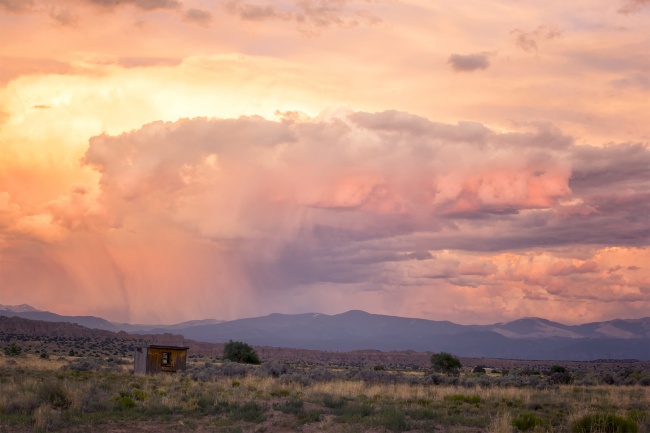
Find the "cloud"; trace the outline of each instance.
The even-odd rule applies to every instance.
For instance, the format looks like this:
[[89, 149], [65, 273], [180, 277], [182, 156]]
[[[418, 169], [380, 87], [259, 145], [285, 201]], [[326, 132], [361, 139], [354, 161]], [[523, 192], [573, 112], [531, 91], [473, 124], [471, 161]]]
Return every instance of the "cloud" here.
[[635, 73], [625, 77], [610, 81], [610, 85], [615, 88], [622, 89], [636, 89], [644, 91], [650, 91], [650, 78], [646, 75], [639, 73]]
[[309, 34], [316, 34], [319, 30], [334, 26], [343, 27], [354, 27], [362, 24], [367, 25], [377, 24], [382, 20], [366, 9], [356, 7], [356, 2], [352, 0], [298, 0], [286, 2], [252, 1], [248, 2], [240, 0], [230, 0], [225, 3], [225, 7], [228, 12], [244, 20], [253, 21], [276, 20], [287, 21], [291, 20], [297, 23], [299, 30]]
[[70, 10], [66, 8], [62, 9], [55, 9], [51, 9], [49, 14], [50, 18], [60, 25], [65, 26], [75, 26], [79, 21], [79, 17]]
[[650, 0], [627, 0], [618, 10], [617, 12], [625, 15], [637, 13], [641, 11], [650, 4]]
[[13, 13], [18, 13], [30, 11], [34, 5], [34, 0], [0, 0], [0, 9], [3, 9], [8, 12]]
[[555, 39], [561, 36], [561, 32], [557, 27], [541, 25], [532, 31], [524, 31], [516, 28], [509, 33], [515, 37], [515, 44], [524, 51], [530, 53], [538, 51], [538, 42]]
[[177, 58], [163, 57], [122, 57], [117, 59], [116, 63], [123, 67], [128, 68], [150, 67], [161, 66], [176, 66], [182, 63], [182, 59]]
[[[536, 122], [523, 131], [496, 131], [476, 122], [444, 123], [394, 110], [377, 113], [334, 111], [313, 118], [289, 114], [274, 122], [255, 115], [228, 119], [200, 118], [153, 122], [127, 133], [92, 137], [82, 163], [97, 174], [98, 184], [78, 184], [41, 207], [22, 207], [8, 194], [0, 195], [0, 222], [9, 259], [31, 257], [9, 268], [8, 280], [36, 287], [68, 287], [66, 293], [89, 291], [115, 296], [111, 311], [133, 311], [153, 318], [149, 309], [167, 308], [161, 300], [150, 304], [153, 292], [165, 299], [184, 293], [189, 317], [199, 311], [222, 317], [262, 314], [277, 308], [320, 310], [340, 306], [382, 309], [383, 301], [412, 316], [414, 303], [443, 315], [438, 300], [455, 301], [454, 315], [481, 314], [490, 298], [492, 313], [515, 318], [535, 309], [532, 302], [542, 302], [548, 307], [570, 303], [577, 313], [586, 299], [603, 307], [617, 297], [640, 311], [644, 306], [640, 289], [650, 284], [647, 270], [642, 269], [650, 236], [647, 218], [648, 182], [644, 168], [650, 151], [641, 144], [611, 144], [602, 148], [577, 144], [554, 125]], [[39, 264], [44, 280], [31, 275], [26, 263]], [[35, 241], [44, 246], [30, 250], [27, 246]], [[83, 264], [73, 261], [84, 250]]]
[[468, 54], [464, 55], [458, 54], [451, 54], [448, 60], [448, 62], [455, 72], [470, 72], [487, 69], [490, 65], [488, 53], [483, 52], [483, 53]]
[[86, 3], [106, 8], [108, 9], [125, 5], [130, 5], [143, 10], [150, 11], [160, 9], [176, 9], [181, 7], [181, 2], [178, 0], [79, 0]]
[[191, 8], [184, 11], [183, 16], [184, 20], [188, 22], [197, 24], [202, 26], [206, 26], [211, 23], [213, 18], [211, 12], [206, 10]]

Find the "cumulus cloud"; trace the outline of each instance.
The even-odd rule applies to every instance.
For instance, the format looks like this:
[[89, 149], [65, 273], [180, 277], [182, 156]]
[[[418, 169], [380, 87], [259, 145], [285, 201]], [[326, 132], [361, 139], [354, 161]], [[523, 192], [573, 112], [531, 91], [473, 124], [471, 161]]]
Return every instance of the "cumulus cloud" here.
[[490, 65], [489, 58], [489, 53], [481, 52], [483, 53], [467, 54], [451, 54], [448, 61], [454, 71], [459, 72], [470, 72], [487, 69]]
[[[93, 136], [82, 162], [99, 174], [99, 186], [78, 185], [40, 209], [21, 208], [7, 195], [0, 195], [0, 218], [6, 242], [22, 254], [32, 254], [56, 283], [84, 290], [112, 290], [120, 301], [119, 308], [146, 309], [153, 291], [171, 298], [180, 290], [220, 317], [265, 313], [289, 293], [297, 300], [295, 306], [339, 306], [341, 297], [371, 304], [347, 304], [372, 309], [372, 299], [393, 299], [393, 290], [404, 290], [428, 308], [436, 308], [424, 294], [436, 293], [436, 299], [467, 297], [456, 312], [495, 296], [511, 296], [496, 312], [518, 316], [536, 300], [551, 303], [568, 299], [607, 302], [619, 292], [630, 303], [639, 303], [641, 288], [649, 285], [648, 271], [641, 268], [646, 253], [634, 254], [635, 260], [600, 251], [615, 247], [630, 251], [647, 245], [650, 234], [647, 218], [648, 182], [645, 169], [650, 153], [645, 145], [613, 144], [602, 148], [580, 145], [549, 124], [535, 124], [526, 132], [497, 132], [479, 123], [446, 124], [398, 111], [379, 112], [336, 112], [312, 118], [288, 114], [277, 122], [254, 116], [228, 119], [199, 118], [149, 124], [126, 134]], [[69, 254], [76, 254], [88, 247], [98, 257], [79, 268]], [[49, 246], [37, 253], [23, 249], [26, 240], [38, 240]], [[578, 245], [588, 250], [579, 257], [567, 253]], [[93, 274], [110, 273], [101, 283], [93, 281]], [[571, 290], [577, 284], [584, 289], [579, 294]], [[27, 278], [36, 287], [45, 283]], [[26, 272], [23, 264], [15, 272]], [[19, 280], [12, 270], [11, 281]]]

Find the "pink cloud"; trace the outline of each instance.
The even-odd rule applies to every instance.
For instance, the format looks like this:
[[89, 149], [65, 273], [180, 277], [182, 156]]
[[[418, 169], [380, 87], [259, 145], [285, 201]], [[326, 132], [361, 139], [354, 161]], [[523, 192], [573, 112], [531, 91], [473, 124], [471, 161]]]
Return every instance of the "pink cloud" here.
[[[531, 302], [580, 304], [586, 300], [595, 304], [593, 314], [606, 312], [615, 296], [638, 309], [644, 305], [640, 288], [648, 286], [648, 276], [635, 269], [636, 261], [615, 263], [595, 256], [593, 251], [581, 258], [564, 258], [549, 253], [538, 259], [529, 251], [545, 244], [559, 251], [580, 243], [639, 242], [634, 234], [648, 228], [642, 220], [624, 225], [600, 225], [602, 221], [635, 212], [636, 200], [621, 200], [601, 189], [599, 199], [591, 198], [589, 186], [599, 181], [602, 165], [585, 163], [599, 160], [615, 148], [591, 149], [587, 155], [560, 132], [545, 127], [533, 133], [499, 133], [477, 123], [443, 124], [406, 113], [340, 113], [334, 116], [288, 118], [276, 122], [253, 116], [234, 119], [185, 119], [174, 122], [154, 122], [126, 134], [93, 136], [82, 162], [99, 174], [99, 186], [79, 184], [40, 208], [21, 208], [10, 195], [3, 195], [1, 218], [10, 260], [28, 256], [9, 269], [7, 292], [14, 296], [28, 285], [44, 292], [49, 285], [73, 297], [85, 292], [115, 316], [163, 319], [171, 314], [170, 303], [181, 292], [193, 300], [183, 307], [187, 318], [209, 315], [226, 318], [270, 312], [268, 308], [318, 310], [322, 304], [334, 311], [344, 301], [337, 295], [322, 301], [325, 292], [340, 293], [346, 286], [353, 303], [340, 308], [383, 308], [399, 286], [418, 299], [424, 292], [462, 304], [438, 313], [447, 318], [513, 316], [534, 309]], [[616, 152], [620, 162], [643, 159], [646, 153], [637, 148]], [[504, 297], [500, 307], [482, 307], [485, 298], [499, 292]], [[645, 177], [620, 174], [619, 181], [629, 185], [646, 183]], [[575, 196], [571, 186], [575, 166], [580, 167], [580, 196]], [[577, 201], [593, 202], [590, 212], [564, 212], [565, 208], [575, 209]], [[30, 276], [28, 263], [40, 263], [46, 278]], [[36, 239], [46, 243], [35, 251], [27, 246]], [[301, 301], [282, 305], [289, 293]], [[499, 251], [522, 250], [507, 257]], [[545, 148], [542, 142], [563, 143]], [[74, 259], [86, 250], [82, 263]]]

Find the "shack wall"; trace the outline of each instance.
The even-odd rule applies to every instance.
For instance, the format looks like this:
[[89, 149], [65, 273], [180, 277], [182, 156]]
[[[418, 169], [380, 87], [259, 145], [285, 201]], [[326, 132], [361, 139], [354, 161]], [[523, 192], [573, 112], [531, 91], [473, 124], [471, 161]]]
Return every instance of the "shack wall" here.
[[[181, 371], [186, 369], [186, 357], [187, 349], [158, 348], [148, 348], [146, 364], [146, 373], [171, 372]], [[163, 365], [163, 353], [169, 353], [169, 360], [168, 365]]]
[[147, 370], [147, 347], [137, 347], [134, 352], [134, 374], [146, 374]]

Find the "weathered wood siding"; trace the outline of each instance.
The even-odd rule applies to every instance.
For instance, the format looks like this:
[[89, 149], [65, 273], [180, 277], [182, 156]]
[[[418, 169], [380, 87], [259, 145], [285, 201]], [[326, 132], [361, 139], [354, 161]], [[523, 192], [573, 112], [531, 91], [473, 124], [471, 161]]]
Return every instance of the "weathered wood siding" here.
[[147, 372], [146, 367], [147, 369], [147, 351], [148, 351], [147, 347], [139, 347], [135, 349], [134, 356], [134, 374], [146, 374]]
[[[181, 371], [186, 369], [186, 357], [187, 349], [157, 348], [148, 348], [147, 363], [147, 373], [166, 372], [172, 372]], [[163, 365], [163, 353], [169, 353], [169, 365]]]
[[[136, 348], [134, 355], [134, 373], [139, 374], [151, 374], [163, 372], [171, 372], [182, 371], [186, 369], [187, 347], [147, 346], [149, 347]], [[165, 364], [163, 361], [165, 354], [167, 354]]]

